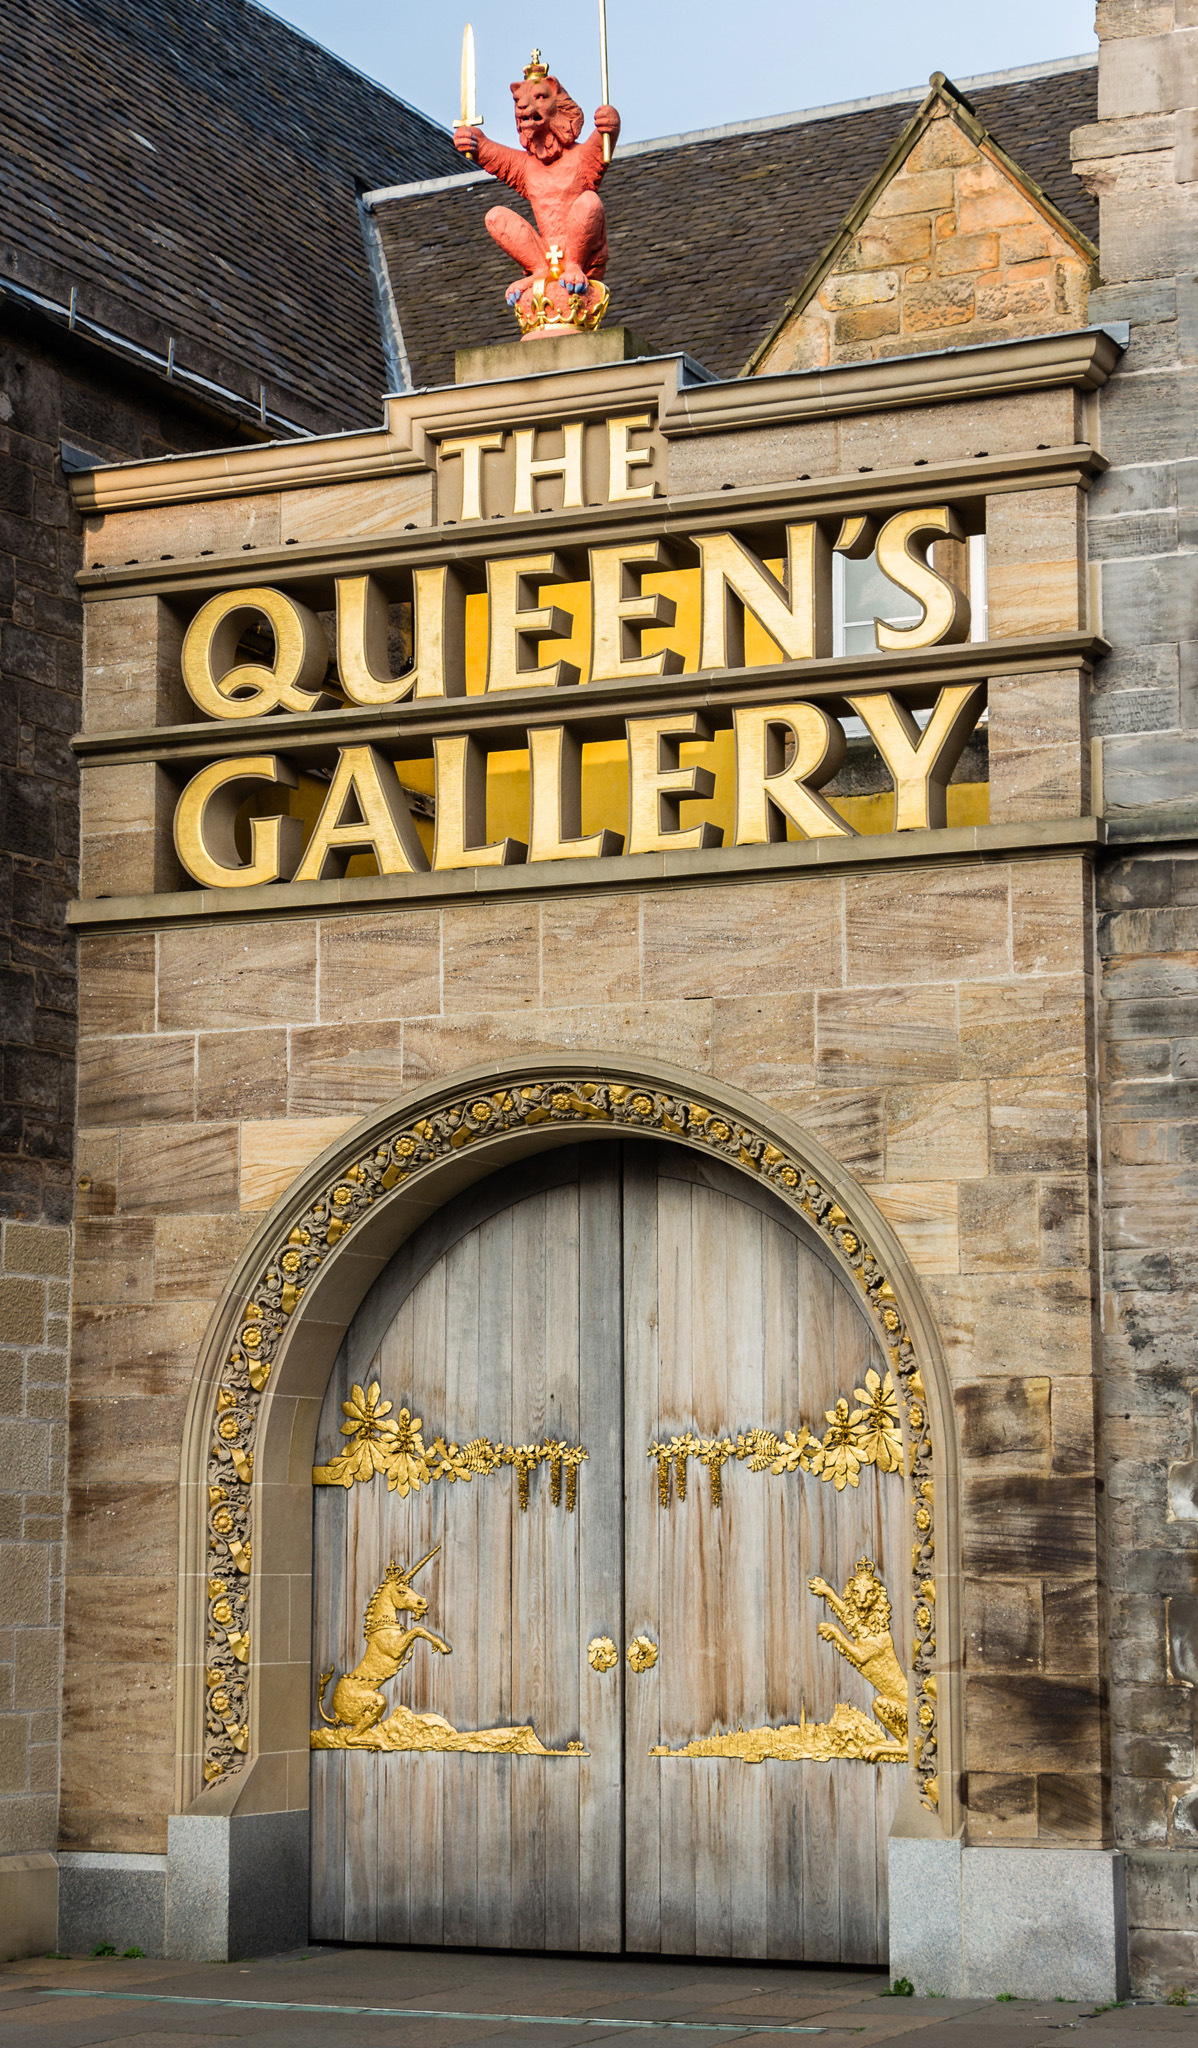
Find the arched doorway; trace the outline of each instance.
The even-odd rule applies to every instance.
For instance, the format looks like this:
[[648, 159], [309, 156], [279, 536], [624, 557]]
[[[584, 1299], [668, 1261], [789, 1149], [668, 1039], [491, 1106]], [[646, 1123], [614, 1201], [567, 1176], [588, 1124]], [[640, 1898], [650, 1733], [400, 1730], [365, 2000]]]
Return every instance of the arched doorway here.
[[907, 1775], [908, 1603], [889, 1597], [904, 1581], [907, 1544], [898, 1396], [878, 1337], [827, 1245], [780, 1197], [728, 1163], [641, 1136], [546, 1152], [476, 1184], [432, 1216], [388, 1263], [348, 1327], [323, 1406], [316, 1447], [313, 1661], [321, 1691], [312, 1758], [312, 1918], [313, 1938], [880, 1962], [886, 1959], [885, 1839]]
[[[865, 1320], [891, 1371], [903, 1429], [905, 1542], [900, 1573], [889, 1590], [910, 1675], [910, 1771], [898, 1827], [950, 1834], [957, 1825], [959, 1616], [956, 1451], [951, 1396], [933, 1320], [895, 1234], [854, 1178], [792, 1122], [739, 1091], [664, 1065], [555, 1056], [535, 1066], [518, 1059], [456, 1075], [378, 1110], [311, 1163], [276, 1206], [235, 1268], [197, 1359], [182, 1459], [179, 1714], [180, 1809], [167, 1862], [183, 1866], [201, 1835], [242, 1901], [270, 1898], [270, 1943], [303, 1939], [308, 1925], [308, 1802], [316, 1681], [325, 1666], [311, 1661], [312, 1474], [318, 1427], [337, 1351], [367, 1294], [398, 1251], [468, 1190], [502, 1169], [510, 1175], [565, 1148], [663, 1143], [677, 1156], [733, 1172], [736, 1182], [796, 1218]], [[684, 1463], [692, 1506], [711, 1475], [695, 1452]], [[753, 1460], [729, 1457], [721, 1473], [726, 1489], [750, 1477]], [[240, 1910], [229, 1943], [260, 1940], [255, 1917]], [[763, 1729], [796, 1710], [788, 1685], [769, 1706]], [[699, 1418], [678, 1408], [669, 1435], [699, 1436]], [[844, 1704], [869, 1715], [869, 1694], [844, 1687]], [[779, 1767], [736, 1762], [744, 1780]], [[759, 1426], [792, 1428], [784, 1411]], [[519, 1483], [517, 1466], [505, 1464], [501, 1478]], [[705, 1741], [689, 1723], [675, 1732]]]

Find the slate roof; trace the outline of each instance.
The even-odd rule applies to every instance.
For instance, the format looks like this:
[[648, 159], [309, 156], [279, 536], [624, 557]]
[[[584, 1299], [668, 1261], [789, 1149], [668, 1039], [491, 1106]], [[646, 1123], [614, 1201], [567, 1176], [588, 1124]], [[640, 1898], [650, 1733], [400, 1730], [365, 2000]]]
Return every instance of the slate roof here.
[[461, 165], [443, 128], [248, 0], [5, 0], [0, 10], [0, 273], [62, 304], [78, 286], [78, 312], [163, 355], [173, 335], [177, 361], [257, 401], [261, 381], [271, 409], [319, 431], [378, 423], [386, 375], [356, 200], [361, 189], [442, 174]]
[[[643, 146], [616, 157], [602, 187], [612, 253], [607, 279], [613, 297], [608, 322], [626, 322], [653, 351], [686, 350], [721, 378], [737, 376], [924, 98], [922, 91], [886, 103]], [[517, 339], [517, 329], [502, 300], [515, 268], [487, 236], [482, 217], [501, 189], [489, 178], [434, 191], [379, 198], [374, 205], [416, 386], [453, 382], [455, 347]], [[984, 126], [1079, 229], [1097, 241], [1097, 208], [1069, 169], [1069, 133], [1097, 117], [1097, 63], [962, 88]], [[504, 190], [503, 203], [522, 204]]]

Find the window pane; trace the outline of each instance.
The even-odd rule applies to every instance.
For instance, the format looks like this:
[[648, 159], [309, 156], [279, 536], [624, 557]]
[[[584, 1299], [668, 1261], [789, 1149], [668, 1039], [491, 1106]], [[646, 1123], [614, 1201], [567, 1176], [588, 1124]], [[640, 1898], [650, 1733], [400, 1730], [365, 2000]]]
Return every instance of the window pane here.
[[921, 609], [909, 593], [902, 590], [880, 571], [873, 555], [864, 560], [845, 560], [845, 605], [846, 651], [862, 652], [865, 644], [851, 641], [848, 634], [854, 625], [869, 624], [869, 646], [873, 646], [873, 619], [878, 616], [895, 625], [918, 622], [922, 615]]

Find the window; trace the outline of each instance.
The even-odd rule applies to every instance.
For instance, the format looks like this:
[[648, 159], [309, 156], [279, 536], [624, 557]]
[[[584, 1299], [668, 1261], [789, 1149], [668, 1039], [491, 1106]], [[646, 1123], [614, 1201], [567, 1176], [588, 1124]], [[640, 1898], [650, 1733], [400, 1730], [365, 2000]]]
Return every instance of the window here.
[[[862, 560], [850, 560], [838, 552], [833, 557], [833, 651], [835, 655], [864, 655], [878, 652], [873, 621], [877, 616], [896, 626], [915, 626], [923, 615], [918, 603], [879, 570], [874, 555]], [[986, 567], [985, 535], [975, 535], [968, 538], [969, 584], [972, 642], [985, 641], [987, 634]]]

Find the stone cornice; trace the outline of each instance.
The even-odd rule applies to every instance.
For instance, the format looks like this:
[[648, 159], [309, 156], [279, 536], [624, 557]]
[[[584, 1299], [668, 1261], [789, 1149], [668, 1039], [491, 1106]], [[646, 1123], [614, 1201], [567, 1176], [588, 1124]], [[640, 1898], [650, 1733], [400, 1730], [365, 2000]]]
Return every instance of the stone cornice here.
[[933, 864], [945, 866], [999, 859], [1090, 854], [1105, 843], [1102, 820], [1087, 818], [908, 831], [846, 839], [833, 837], [762, 846], [749, 846], [393, 876], [368, 876], [220, 891], [198, 889], [134, 897], [76, 900], [67, 911], [70, 925], [79, 932], [148, 930], [220, 922], [272, 922], [291, 917], [320, 917], [408, 905], [424, 908], [517, 897], [527, 899], [562, 893], [586, 894], [769, 881], [802, 874], [859, 872]]
[[1055, 388], [1098, 389], [1114, 369], [1123, 345], [1112, 329], [1099, 328], [786, 375], [704, 384], [687, 382], [683, 357], [653, 358], [407, 394], [386, 400], [386, 422], [378, 430], [115, 465], [74, 476], [70, 484], [77, 509], [86, 515], [355, 481], [429, 468], [438, 437], [527, 421], [600, 416], [613, 410], [651, 404], [665, 439], [775, 426], [792, 422]]

